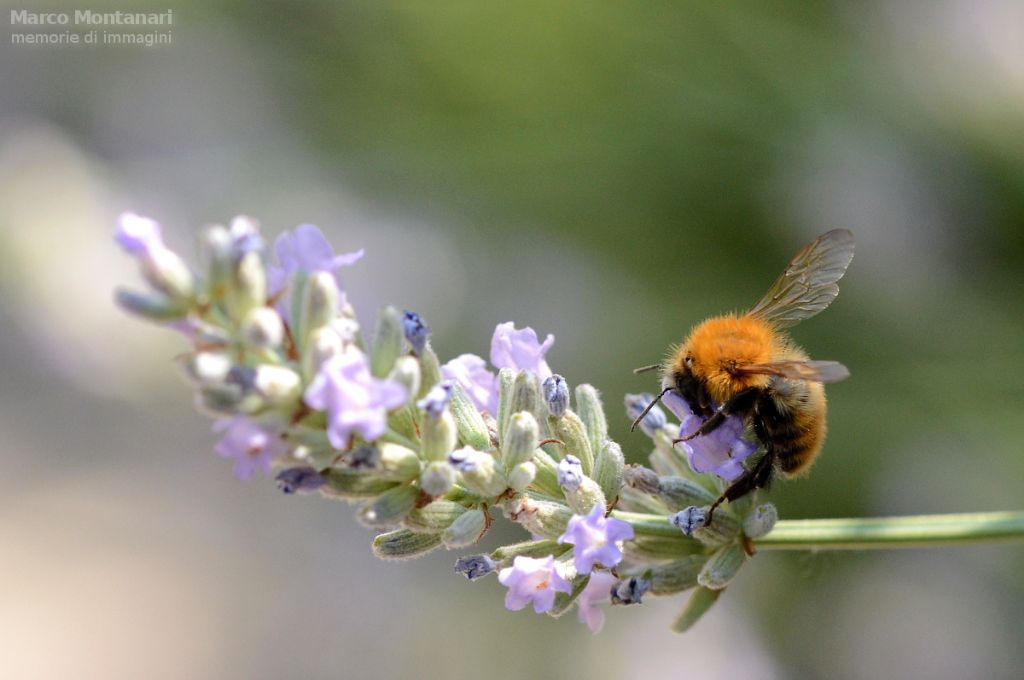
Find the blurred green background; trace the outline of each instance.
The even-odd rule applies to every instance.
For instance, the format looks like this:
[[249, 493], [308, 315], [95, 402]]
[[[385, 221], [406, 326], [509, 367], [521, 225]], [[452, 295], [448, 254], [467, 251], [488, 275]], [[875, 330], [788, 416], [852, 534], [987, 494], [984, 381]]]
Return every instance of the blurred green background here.
[[[802, 244], [832, 227], [852, 228], [859, 248], [835, 305], [793, 332], [813, 357], [846, 362], [853, 378], [830, 389], [830, 436], [809, 478], [775, 486], [770, 495], [786, 518], [1006, 509], [1024, 507], [1024, 386], [1024, 5], [1011, 1], [545, 3], [519, 2], [174, 3], [173, 45], [160, 47], [12, 47], [9, 25], [0, 60], [0, 430], [4, 471], [0, 478], [0, 675], [13, 678], [546, 677], [567, 673], [597, 677], [1017, 678], [1024, 659], [1024, 550], [1008, 546], [874, 553], [760, 554], [694, 632], [679, 638], [667, 630], [681, 599], [612, 610], [596, 639], [578, 622], [505, 611], [494, 579], [470, 584], [450, 572], [455, 554], [435, 554], [415, 563], [384, 564], [369, 556], [370, 535], [343, 505], [281, 495], [268, 480], [236, 483], [169, 359], [185, 347], [175, 336], [122, 317], [112, 305], [112, 288], [138, 276], [111, 239], [116, 215], [127, 208], [160, 219], [172, 244], [191, 254], [197, 228], [242, 212], [260, 218], [268, 236], [302, 222], [318, 223], [341, 251], [367, 247], [367, 258], [344, 274], [350, 297], [365, 322], [385, 302], [420, 311], [432, 326], [439, 355], [486, 354], [494, 324], [511, 319], [558, 338], [548, 360], [573, 384], [591, 381], [606, 395], [614, 434], [636, 463], [648, 452], [644, 436], [629, 433], [621, 395], [655, 388], [655, 377], [633, 376], [706, 315], [750, 306]], [[95, 11], [138, 10], [142, 5], [93, 2]], [[84, 9], [58, 0], [48, 10]]]

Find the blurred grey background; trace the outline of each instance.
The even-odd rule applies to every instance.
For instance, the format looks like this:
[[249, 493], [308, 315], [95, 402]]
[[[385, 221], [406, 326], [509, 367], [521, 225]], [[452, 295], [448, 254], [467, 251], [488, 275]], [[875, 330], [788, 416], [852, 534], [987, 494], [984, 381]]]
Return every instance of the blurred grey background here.
[[[577, 621], [506, 612], [495, 580], [469, 583], [451, 573], [455, 553], [435, 553], [415, 563], [377, 563], [349, 507], [317, 499], [285, 497], [267, 480], [237, 483], [170, 361], [185, 345], [171, 334], [126, 318], [111, 304], [114, 285], [138, 281], [133, 265], [112, 243], [115, 216], [128, 208], [160, 220], [172, 245], [191, 255], [198, 227], [242, 213], [260, 218], [269, 237], [304, 221], [320, 225], [340, 251], [366, 247], [366, 259], [342, 275], [364, 322], [384, 302], [419, 311], [429, 321], [441, 357], [487, 352], [493, 326], [508, 319], [558, 337], [549, 362], [572, 383], [591, 382], [604, 392], [616, 436], [636, 463], [648, 453], [643, 435], [629, 433], [621, 395], [654, 387], [654, 377], [633, 375], [706, 315], [751, 305], [803, 243], [832, 227], [852, 228], [859, 247], [837, 303], [794, 333], [814, 357], [846, 362], [854, 377], [830, 390], [830, 437], [810, 477], [777, 485], [770, 495], [786, 518], [1012, 509], [1024, 506], [1024, 386], [1024, 4], [1008, 0], [734, 3], [367, 2], [90, 3], [95, 11], [174, 8], [173, 45], [150, 47], [12, 47], [7, 25], [0, 69], [0, 676], [14, 678], [547, 677], [565, 673], [595, 677], [736, 678], [1018, 677], [1024, 658], [1024, 549], [1008, 546], [875, 553], [759, 554], [696, 630], [679, 638], [667, 630], [681, 598], [610, 611], [604, 632], [595, 638]], [[72, 11], [84, 6], [58, 1], [18, 8]]]

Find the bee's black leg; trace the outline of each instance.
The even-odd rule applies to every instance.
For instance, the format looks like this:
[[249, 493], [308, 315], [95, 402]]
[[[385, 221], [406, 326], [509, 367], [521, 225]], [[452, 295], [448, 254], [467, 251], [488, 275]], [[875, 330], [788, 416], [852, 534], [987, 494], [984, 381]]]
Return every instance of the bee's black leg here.
[[760, 391], [759, 388], [750, 388], [736, 394], [723, 404], [694, 432], [684, 437], [673, 440], [674, 444], [679, 442], [686, 441], [713, 431], [723, 423], [728, 416], [738, 413], [743, 413], [752, 409]]
[[767, 487], [771, 480], [774, 469], [776, 456], [773, 449], [769, 447], [764, 454], [753, 467], [745, 472], [723, 491], [722, 495], [710, 506], [707, 516], [706, 525], [711, 523], [714, 510], [724, 501], [732, 501], [742, 497], [757, 489]]

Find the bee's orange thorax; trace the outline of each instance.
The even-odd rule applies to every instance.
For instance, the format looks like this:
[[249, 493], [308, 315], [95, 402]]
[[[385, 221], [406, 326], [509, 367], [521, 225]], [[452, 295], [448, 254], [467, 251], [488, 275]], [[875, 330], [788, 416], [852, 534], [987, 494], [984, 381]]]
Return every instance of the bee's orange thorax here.
[[751, 387], [766, 387], [769, 378], [765, 375], [741, 375], [734, 372], [737, 366], [767, 363], [777, 359], [785, 348], [785, 343], [776, 331], [763, 321], [749, 315], [741, 316], [730, 314], [705, 320], [694, 328], [673, 359], [673, 366], [681, 370], [687, 356], [693, 359], [692, 372], [703, 379], [712, 398], [720, 404], [738, 392]]

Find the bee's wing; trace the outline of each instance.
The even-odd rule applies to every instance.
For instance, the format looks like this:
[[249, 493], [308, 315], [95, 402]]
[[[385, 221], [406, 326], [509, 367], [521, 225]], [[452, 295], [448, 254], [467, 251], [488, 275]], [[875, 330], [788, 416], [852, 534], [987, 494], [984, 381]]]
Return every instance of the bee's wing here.
[[828, 306], [838, 295], [838, 280], [842, 278], [854, 254], [854, 239], [850, 230], [838, 229], [823, 234], [802, 249], [793, 259], [784, 271], [749, 313], [771, 323], [778, 328], [785, 328], [816, 315]]
[[763, 374], [779, 376], [790, 379], [826, 383], [840, 382], [850, 376], [849, 370], [842, 364], [834, 361], [812, 361], [783, 361], [739, 366], [734, 370], [739, 374]]

